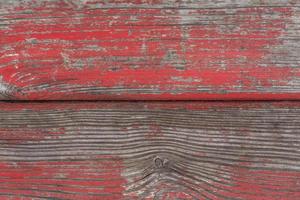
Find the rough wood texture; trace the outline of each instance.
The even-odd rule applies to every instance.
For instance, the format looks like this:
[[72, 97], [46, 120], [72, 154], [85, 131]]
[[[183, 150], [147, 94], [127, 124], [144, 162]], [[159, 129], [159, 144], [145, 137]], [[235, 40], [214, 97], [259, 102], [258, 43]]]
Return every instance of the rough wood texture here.
[[300, 49], [300, 23], [299, 0], [191, 0], [133, 0], [104, 1], [96, 0], [21, 0], [0, 0], [0, 99], [20, 99], [24, 100], [53, 99], [190, 99], [300, 99], [300, 70], [299, 65]]
[[106, 103], [34, 103], [0, 103], [0, 199], [114, 199], [206, 199], [219, 200], [223, 199], [238, 200], [300, 200], [300, 104], [291, 102], [271, 103], [205, 103], [201, 102], [185, 103]]

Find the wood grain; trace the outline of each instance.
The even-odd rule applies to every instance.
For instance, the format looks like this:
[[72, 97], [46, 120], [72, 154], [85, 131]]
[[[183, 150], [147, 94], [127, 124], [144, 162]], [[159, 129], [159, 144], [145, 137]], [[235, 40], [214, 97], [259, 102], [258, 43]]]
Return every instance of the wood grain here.
[[225, 99], [300, 99], [300, 70], [299, 66], [300, 48], [300, 14], [299, 10], [300, 2], [296, 0], [245, 0], [241, 1], [229, 0], [133, 0], [108, 0], [104, 1], [96, 0], [9, 0], [0, 0], [0, 99], [29, 100], [91, 100], [116, 99], [125, 100], [134, 99], [145, 100], [152, 99], [156, 100]]
[[0, 103], [0, 199], [115, 199], [208, 199], [219, 200], [223, 199], [238, 200], [296, 200], [300, 198], [300, 104], [296, 102], [260, 103], [216, 102], [142, 103], [110, 102], [92, 103], [76, 103]]

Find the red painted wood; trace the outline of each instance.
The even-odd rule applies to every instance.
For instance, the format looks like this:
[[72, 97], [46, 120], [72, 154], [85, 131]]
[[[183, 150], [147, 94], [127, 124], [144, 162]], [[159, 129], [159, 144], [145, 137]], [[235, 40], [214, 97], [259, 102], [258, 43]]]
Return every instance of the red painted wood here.
[[300, 139], [299, 135], [300, 115], [300, 102], [198, 102], [101, 102], [95, 103], [91, 102], [15, 103], [0, 103], [0, 199], [81, 199], [85, 200], [100, 199], [108, 200], [127, 199], [210, 199], [214, 200], [231, 199], [254, 200], [298, 200], [300, 196]]
[[192, 0], [188, 4], [184, 1], [112, 1], [84, 0], [68, 1], [64, 0], [40, 1], [27, 0], [23, 1], [7, 1], [1, 0], [0, 5], [1, 24], [0, 31], [0, 99], [37, 100], [97, 100], [110, 99], [127, 100], [131, 99], [148, 100], [235, 99], [300, 99], [299, 36], [299, 2], [291, 0], [281, 1], [240, 1], [222, 0], [217, 3], [213, 1]]

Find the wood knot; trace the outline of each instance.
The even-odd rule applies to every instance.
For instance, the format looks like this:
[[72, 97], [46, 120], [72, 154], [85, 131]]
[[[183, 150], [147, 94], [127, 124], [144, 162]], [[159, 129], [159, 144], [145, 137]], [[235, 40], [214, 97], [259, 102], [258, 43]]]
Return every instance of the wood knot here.
[[154, 163], [155, 167], [160, 169], [163, 168], [167, 167], [168, 163], [168, 159], [164, 159], [159, 157], [157, 157], [154, 159]]

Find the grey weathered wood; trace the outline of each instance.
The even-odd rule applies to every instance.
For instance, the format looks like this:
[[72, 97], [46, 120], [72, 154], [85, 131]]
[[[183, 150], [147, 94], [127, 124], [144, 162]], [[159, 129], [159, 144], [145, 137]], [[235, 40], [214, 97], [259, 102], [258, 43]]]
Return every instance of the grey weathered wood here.
[[295, 200], [300, 198], [300, 104], [291, 102], [273, 103], [269, 102], [261, 103], [184, 102], [172, 103], [115, 103], [104, 102], [94, 103], [0, 103], [0, 194], [8, 197], [74, 199], [253, 199], [257, 200], [286, 199]]

